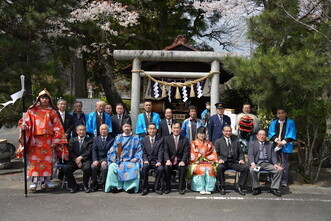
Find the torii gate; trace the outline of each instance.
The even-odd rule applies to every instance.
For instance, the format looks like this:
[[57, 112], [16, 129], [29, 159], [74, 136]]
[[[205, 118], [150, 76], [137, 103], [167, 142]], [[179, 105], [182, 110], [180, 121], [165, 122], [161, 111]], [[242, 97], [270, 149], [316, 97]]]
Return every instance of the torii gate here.
[[131, 101], [131, 115], [133, 131], [135, 131], [136, 123], [139, 112], [140, 99], [141, 77], [145, 77], [145, 74], [146, 73], [153, 77], [164, 77], [187, 78], [200, 78], [209, 74], [209, 72], [161, 72], [153, 71], [149, 72], [145, 71], [145, 73], [141, 71], [141, 61], [161, 61], [196, 62], [211, 62], [211, 68], [210, 72], [214, 72], [211, 81], [211, 103], [211, 115], [216, 113], [215, 103], [219, 102], [219, 91], [220, 67], [221, 57], [225, 57], [227, 53], [217, 52], [188, 51], [175, 51], [153, 50], [114, 50], [113, 54], [114, 60], [133, 60], [132, 71], [132, 78]]

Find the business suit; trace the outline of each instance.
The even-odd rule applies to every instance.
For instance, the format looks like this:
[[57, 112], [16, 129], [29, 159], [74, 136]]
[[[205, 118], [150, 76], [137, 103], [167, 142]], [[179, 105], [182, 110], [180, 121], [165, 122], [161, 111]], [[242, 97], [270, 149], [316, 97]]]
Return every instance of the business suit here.
[[65, 118], [63, 122], [63, 120], [59, 111], [58, 110], [58, 114], [61, 121], [61, 123], [65, 132], [67, 135], [68, 142], [71, 136], [71, 132], [73, 131], [74, 125], [74, 120], [72, 115], [66, 112], [65, 113]]
[[63, 172], [67, 178], [69, 187], [74, 188], [78, 185], [77, 184], [73, 174], [77, 169], [79, 169], [76, 163], [75, 164], [75, 159], [80, 156], [83, 156], [82, 163], [83, 177], [84, 187], [88, 189], [88, 183], [91, 176], [91, 170], [92, 154], [91, 150], [92, 146], [92, 138], [85, 137], [82, 145], [80, 149], [80, 146], [78, 138], [78, 137], [73, 138], [69, 140], [69, 146], [68, 144], [69, 154], [69, 160], [66, 164], [63, 169]]
[[[224, 136], [216, 140], [214, 145], [218, 156], [218, 159], [224, 161], [224, 163], [220, 164], [217, 168], [217, 175], [223, 189], [225, 186], [225, 176], [224, 174], [225, 170], [229, 169], [233, 169], [241, 173], [240, 174], [240, 175], [238, 183], [239, 186], [244, 186], [245, 183], [249, 172], [249, 168], [248, 165], [244, 164], [239, 164], [239, 161], [242, 160], [244, 161], [244, 155], [241, 148], [239, 140], [237, 136], [231, 135], [229, 138], [231, 143], [229, 148], [227, 143], [226, 137]], [[232, 149], [232, 153], [229, 153], [229, 149], [230, 147]]]
[[209, 140], [214, 144], [216, 140], [222, 137], [223, 136], [222, 131], [222, 130], [225, 125], [230, 125], [231, 127], [231, 120], [228, 116], [223, 114], [222, 117], [222, 122], [218, 114], [214, 114], [216, 115], [211, 116], [209, 121], [208, 126]]
[[[170, 119], [170, 122], [168, 122], [168, 119], [162, 119], [160, 123], [159, 134], [163, 139], [164, 137], [169, 135], [173, 132], [171, 132], [171, 128], [173, 121], [173, 119]], [[170, 131], [168, 126], [168, 125], [170, 126]], [[171, 124], [168, 124], [169, 123]]]
[[[163, 173], [163, 168], [162, 164], [163, 160], [163, 138], [160, 138], [156, 136], [154, 136], [154, 144], [152, 145], [150, 140], [150, 136], [145, 136], [142, 140], [141, 142], [143, 151], [143, 162], [144, 162], [142, 170], [142, 189], [148, 191], [148, 174], [150, 169], [156, 169], [156, 175], [154, 185], [154, 190], [157, 191], [160, 189], [160, 183]], [[161, 163], [161, 165], [157, 167], [156, 168], [156, 163]], [[146, 161], [150, 162], [148, 163], [150, 164], [145, 164]]]
[[119, 134], [122, 134], [123, 132], [122, 127], [124, 123], [128, 123], [131, 124], [131, 117], [128, 115], [123, 113], [122, 116], [121, 122], [120, 123], [119, 116], [118, 114], [115, 114], [111, 117], [112, 121], [113, 137], [115, 137]]
[[[264, 141], [264, 148], [266, 152], [267, 158], [266, 162], [261, 162], [260, 155], [260, 147], [262, 147], [260, 141], [256, 140], [256, 141], [251, 142], [250, 141], [248, 154], [249, 164], [250, 165], [254, 163], [259, 166], [261, 166], [260, 170], [264, 170], [268, 171], [273, 174], [273, 177], [271, 185], [271, 189], [275, 189], [278, 190], [280, 186], [280, 183], [282, 174], [282, 170], [274, 169], [274, 165], [278, 163], [277, 160], [276, 154], [270, 142]], [[253, 189], [255, 189], [260, 188], [260, 184], [258, 178], [258, 171], [255, 171], [251, 166], [250, 170], [250, 174], [252, 181], [252, 185]]]
[[94, 186], [94, 188], [97, 188], [97, 176], [100, 169], [101, 171], [102, 185], [104, 185], [106, 180], [108, 169], [108, 164], [101, 166], [102, 162], [107, 162], [107, 155], [108, 151], [111, 147], [114, 141], [114, 138], [109, 135], [107, 136], [105, 141], [103, 143], [102, 138], [102, 136], [100, 135], [96, 137], [94, 137], [92, 147], [92, 158], [93, 162], [98, 161], [99, 163], [97, 167], [93, 164], [91, 165], [92, 175], [92, 182]]
[[[190, 147], [189, 143], [188, 138], [182, 135], [179, 135], [179, 139], [177, 149], [175, 144], [174, 135], [169, 135], [164, 138], [164, 161], [165, 163], [168, 159], [172, 162], [171, 166], [166, 165], [164, 166], [166, 183], [166, 188], [167, 190], [171, 190], [171, 175], [173, 170], [175, 169], [179, 170], [179, 190], [184, 190], [185, 188], [185, 179], [186, 171], [189, 159]], [[178, 166], [178, 165], [182, 160], [185, 164], [185, 166]], [[176, 163], [175, 165], [173, 164]]]

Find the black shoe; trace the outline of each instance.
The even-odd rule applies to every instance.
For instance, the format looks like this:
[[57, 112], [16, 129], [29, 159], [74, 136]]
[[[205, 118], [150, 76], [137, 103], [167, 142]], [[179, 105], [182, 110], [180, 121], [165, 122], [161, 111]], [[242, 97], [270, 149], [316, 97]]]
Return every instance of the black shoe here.
[[92, 188], [91, 188], [93, 192], [97, 192], [98, 190], [98, 183], [93, 183], [92, 186]]
[[110, 191], [110, 192], [114, 193], [118, 193], [119, 191], [116, 187], [112, 187]]
[[85, 186], [84, 189], [85, 193], [90, 193], [91, 191], [91, 189]]
[[170, 189], [165, 189], [164, 194], [169, 194], [171, 192]]
[[155, 193], [159, 195], [162, 195], [164, 193], [160, 190], [156, 190]]
[[281, 197], [281, 192], [277, 189], [271, 189], [270, 192], [274, 195], [278, 197]]
[[220, 195], [225, 195], [226, 194], [225, 187], [221, 187], [220, 193], [222, 194]]
[[145, 189], [141, 192], [141, 196], [142, 194], [143, 196], [148, 194], [148, 190], [146, 189]]
[[76, 193], [79, 189], [79, 187], [77, 185], [75, 186], [74, 187], [69, 189], [70, 191], [68, 192], [72, 193]]
[[257, 189], [253, 189], [252, 195], [257, 195], [261, 194], [261, 189], [259, 188], [255, 188]]
[[136, 193], [135, 192], [134, 188], [130, 188], [132, 189], [128, 189], [126, 192], [130, 194]]
[[179, 190], [179, 192], [182, 196], [183, 195], [185, 194], [185, 190]]
[[240, 186], [237, 186], [235, 189], [235, 191], [239, 193], [241, 195], [245, 195], [245, 194]]

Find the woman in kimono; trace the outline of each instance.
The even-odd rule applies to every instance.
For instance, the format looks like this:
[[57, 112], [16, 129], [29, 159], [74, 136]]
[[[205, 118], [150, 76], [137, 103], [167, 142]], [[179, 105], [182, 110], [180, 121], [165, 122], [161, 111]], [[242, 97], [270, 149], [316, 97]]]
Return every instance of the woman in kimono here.
[[191, 147], [190, 154], [190, 167], [188, 171], [191, 172], [192, 177], [191, 184], [191, 189], [194, 191], [198, 191], [202, 194], [211, 194], [215, 187], [216, 181], [216, 173], [214, 168], [216, 168], [218, 159], [217, 158], [217, 154], [213, 145], [210, 141], [206, 139], [206, 129], [203, 127], [199, 127], [197, 131], [197, 139], [191, 142], [190, 147]]
[[37, 188], [38, 181], [41, 182], [41, 188], [53, 188], [56, 186], [51, 181], [52, 176], [53, 174], [54, 162], [56, 162], [56, 155], [61, 158], [68, 159], [68, 151], [66, 146], [67, 140], [61, 121], [55, 107], [54, 106], [50, 95], [46, 89], [44, 90], [40, 92], [37, 99], [33, 105], [29, 107], [23, 118], [19, 122], [19, 127], [21, 130], [21, 134], [19, 139], [20, 145], [16, 154], [19, 158], [23, 157], [23, 152], [24, 148], [23, 143], [22, 131], [25, 130], [26, 137], [27, 171], [28, 180], [33, 181], [29, 188], [33, 193]]

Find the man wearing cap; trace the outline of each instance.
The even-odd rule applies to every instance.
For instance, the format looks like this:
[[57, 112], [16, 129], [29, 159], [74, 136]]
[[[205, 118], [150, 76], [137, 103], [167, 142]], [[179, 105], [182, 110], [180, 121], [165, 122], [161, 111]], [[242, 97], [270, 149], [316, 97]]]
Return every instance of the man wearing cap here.
[[214, 115], [210, 117], [209, 124], [208, 123], [209, 140], [214, 144], [215, 141], [221, 137], [222, 137], [222, 130], [225, 125], [231, 125], [231, 120], [229, 116], [225, 115], [224, 114], [224, 108], [225, 104], [224, 102], [220, 102], [215, 104], [216, 108], [217, 114]]

